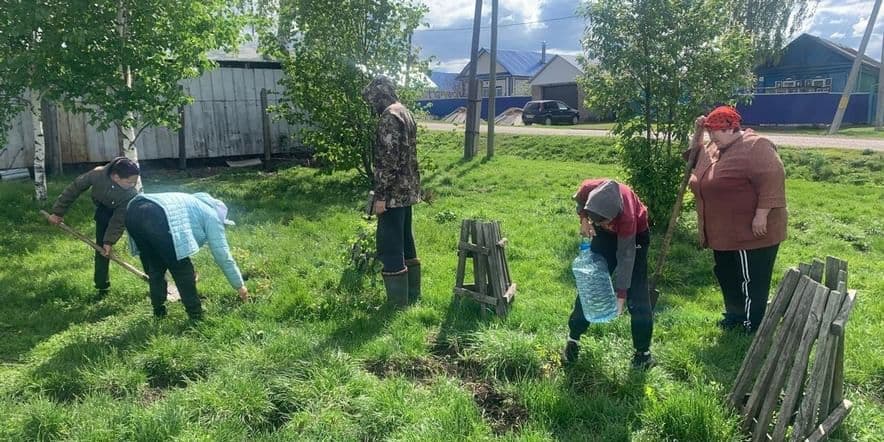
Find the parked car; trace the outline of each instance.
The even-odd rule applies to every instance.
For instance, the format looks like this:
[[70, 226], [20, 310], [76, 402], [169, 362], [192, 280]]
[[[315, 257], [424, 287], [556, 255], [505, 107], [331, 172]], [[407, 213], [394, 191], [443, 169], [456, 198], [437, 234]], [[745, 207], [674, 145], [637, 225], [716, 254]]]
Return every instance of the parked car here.
[[524, 107], [522, 115], [522, 120], [525, 125], [530, 125], [534, 123], [549, 125], [556, 123], [560, 123], [579, 124], [579, 112], [561, 101], [551, 100], [529, 101]]

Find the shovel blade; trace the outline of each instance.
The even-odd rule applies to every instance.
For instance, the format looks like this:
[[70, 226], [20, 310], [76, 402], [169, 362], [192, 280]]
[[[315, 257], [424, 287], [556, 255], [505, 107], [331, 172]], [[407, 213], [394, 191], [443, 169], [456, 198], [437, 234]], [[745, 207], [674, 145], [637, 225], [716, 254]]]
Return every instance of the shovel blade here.
[[169, 283], [167, 286], [167, 300], [170, 302], [175, 302], [180, 301], [180, 294], [177, 287], [174, 283]]
[[660, 292], [656, 288], [652, 288], [649, 292], [652, 311], [654, 311], [658, 300], [660, 296]]

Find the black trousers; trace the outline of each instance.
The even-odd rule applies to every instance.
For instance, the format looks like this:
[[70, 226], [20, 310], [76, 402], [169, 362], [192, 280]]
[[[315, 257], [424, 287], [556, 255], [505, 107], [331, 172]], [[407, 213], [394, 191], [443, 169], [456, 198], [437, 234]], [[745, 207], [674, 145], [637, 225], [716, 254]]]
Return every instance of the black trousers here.
[[378, 257], [383, 265], [383, 272], [388, 273], [400, 272], [406, 268], [405, 261], [417, 258], [412, 228], [412, 206], [388, 209], [378, 217], [378, 224], [376, 234], [376, 245]]
[[142, 264], [149, 278], [151, 301], [156, 315], [165, 313], [164, 305], [167, 295], [166, 270], [170, 272], [180, 294], [182, 303], [190, 317], [199, 317], [202, 312], [201, 303], [197, 293], [194, 268], [189, 258], [177, 260], [173, 240], [169, 230], [169, 225], [163, 209], [151, 201], [141, 199], [131, 204], [127, 212], [125, 224], [129, 234], [138, 247]]
[[717, 278], [723, 294], [725, 309], [725, 320], [735, 324], [741, 323], [753, 330], [760, 325], [766, 310], [773, 270], [779, 244], [763, 248], [750, 250], [722, 251], [714, 250], [714, 272]]
[[[94, 261], [94, 284], [96, 289], [101, 290], [106, 290], [110, 288], [109, 271], [109, 260], [96, 250]], [[94, 216], [96, 227], [96, 243], [100, 246], [104, 246], [104, 237], [114, 210], [101, 204], [97, 204]]]
[[[648, 249], [650, 241], [650, 231], [646, 230], [636, 235], [636, 253], [632, 276], [631, 286], [628, 290], [626, 303], [631, 319], [631, 330], [633, 345], [636, 351], [645, 352], [650, 349], [651, 340], [653, 329], [653, 314], [651, 306], [647, 275], [648, 265]], [[615, 234], [596, 228], [597, 235], [591, 241], [591, 250], [603, 256], [607, 263], [609, 270], [613, 275], [617, 265], [616, 255], [617, 247], [617, 238]], [[585, 318], [578, 296], [569, 320], [569, 336], [577, 341], [590, 324]]]

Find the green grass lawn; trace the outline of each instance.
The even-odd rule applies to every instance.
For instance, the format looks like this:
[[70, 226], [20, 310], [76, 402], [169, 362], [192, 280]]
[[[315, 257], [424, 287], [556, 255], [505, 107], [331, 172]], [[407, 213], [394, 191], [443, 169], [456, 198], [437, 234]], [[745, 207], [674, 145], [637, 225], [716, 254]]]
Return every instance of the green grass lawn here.
[[[373, 232], [373, 225], [359, 218], [365, 190], [351, 174], [322, 175], [308, 168], [290, 167], [271, 174], [252, 170], [194, 171], [193, 176], [147, 169], [143, 182], [148, 191], [207, 191], [225, 200], [237, 225], [229, 229], [229, 240], [255, 301], [242, 306], [205, 250], [196, 256], [206, 320], [191, 325], [177, 303], [162, 322], [152, 319], [146, 285], [115, 267], [111, 295], [96, 300], [91, 281], [92, 253], [39, 218], [27, 183], [0, 184], [0, 379], [0, 439], [5, 440], [543, 440], [743, 441], [735, 415], [723, 402], [751, 339], [715, 328], [722, 301], [712, 274], [711, 253], [696, 249], [690, 201], [666, 269], [652, 347], [660, 365], [644, 374], [629, 370], [631, 347], [628, 318], [592, 326], [583, 340], [581, 360], [567, 369], [557, 361], [575, 291], [570, 266], [580, 240], [570, 197], [581, 179], [591, 176], [620, 177], [611, 140], [591, 138], [499, 136], [498, 157], [468, 162], [460, 160], [460, 134], [424, 133], [421, 139], [422, 156], [430, 161], [423, 178], [435, 201], [415, 208], [416, 240], [424, 271], [424, 300], [404, 312], [385, 309], [382, 284], [376, 274], [360, 272], [350, 259], [351, 246]], [[815, 257], [838, 256], [850, 261], [850, 286], [859, 290], [859, 298], [847, 330], [846, 395], [856, 406], [834, 440], [878, 440], [884, 432], [884, 319], [884, 236], [881, 155], [818, 151], [821, 160], [784, 148], [789, 178], [790, 238], [782, 245], [775, 272], [776, 283], [788, 267]], [[510, 317], [481, 321], [476, 305], [452, 300], [459, 221], [465, 218], [499, 219], [509, 240], [508, 260], [519, 291]], [[65, 220], [83, 232], [92, 232], [91, 204], [84, 194]], [[56, 196], [71, 177], [51, 181], [51, 195]]]

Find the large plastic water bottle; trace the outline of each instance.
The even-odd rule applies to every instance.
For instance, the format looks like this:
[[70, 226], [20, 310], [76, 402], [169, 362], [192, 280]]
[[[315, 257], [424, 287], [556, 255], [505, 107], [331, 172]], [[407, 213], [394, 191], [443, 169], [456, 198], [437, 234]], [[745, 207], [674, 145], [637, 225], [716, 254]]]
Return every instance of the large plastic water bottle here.
[[579, 254], [572, 264], [572, 270], [576, 280], [578, 294], [585, 318], [589, 323], [602, 323], [612, 321], [617, 315], [617, 303], [606, 261], [603, 256], [591, 251], [589, 241], [585, 238], [580, 245]]

